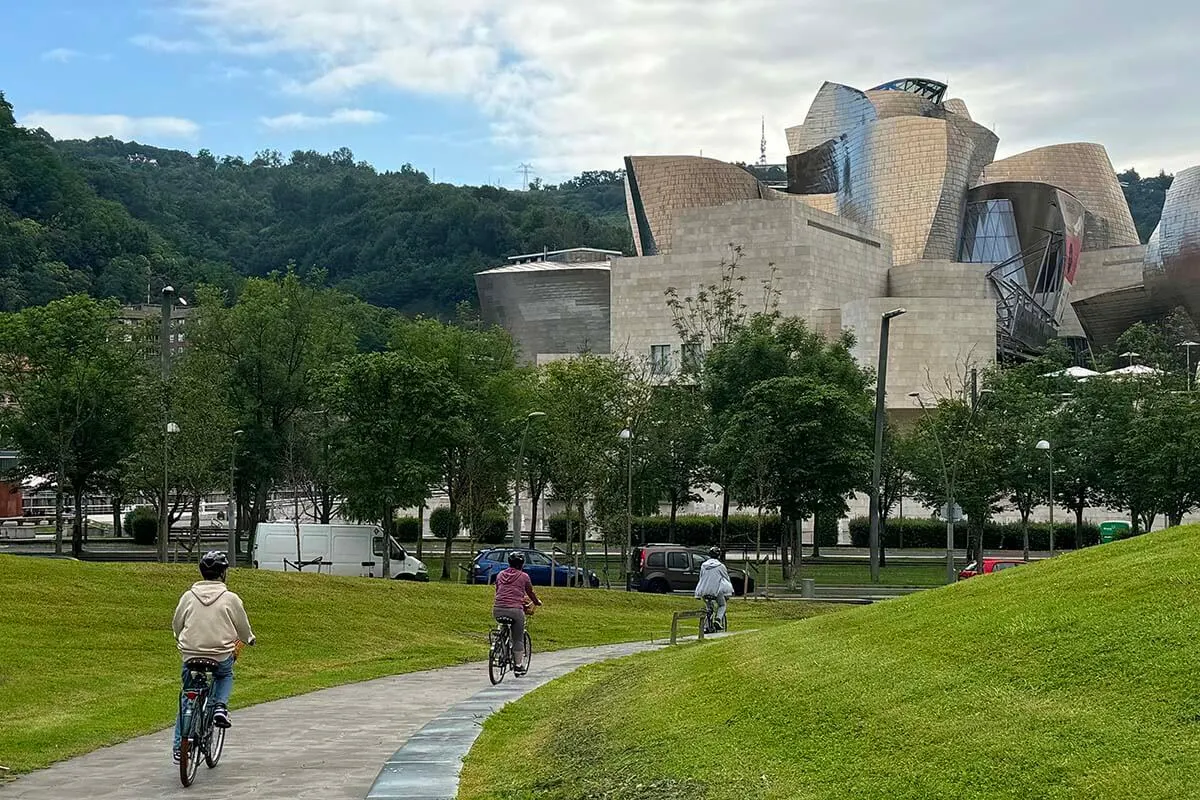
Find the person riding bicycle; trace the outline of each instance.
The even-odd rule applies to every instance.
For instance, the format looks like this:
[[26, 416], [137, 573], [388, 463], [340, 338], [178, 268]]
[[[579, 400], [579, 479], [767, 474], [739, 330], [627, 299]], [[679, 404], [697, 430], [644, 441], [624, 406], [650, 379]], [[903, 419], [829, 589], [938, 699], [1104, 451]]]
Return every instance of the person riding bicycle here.
[[526, 673], [524, 636], [526, 617], [525, 605], [527, 597], [536, 606], [540, 606], [541, 602], [535, 594], [529, 575], [523, 571], [525, 556], [521, 551], [512, 551], [508, 557], [508, 567], [496, 575], [495, 582], [496, 587], [493, 614], [494, 619], [508, 618], [512, 620], [511, 633], [515, 663], [514, 674], [520, 676]]
[[[254, 645], [255, 638], [241, 599], [226, 587], [225, 581], [229, 564], [225, 552], [209, 551], [200, 559], [199, 568], [203, 580], [196, 582], [181, 597], [174, 614], [173, 629], [179, 651], [183, 660], [182, 681], [186, 684], [189, 672], [186, 664], [190, 659], [203, 658], [219, 662], [213, 673], [214, 680], [212, 695], [215, 706], [212, 724], [226, 729], [231, 726], [227, 706], [233, 687], [233, 669], [240, 643]], [[175, 760], [179, 761], [181, 738], [181, 714], [177, 718], [173, 749]]]
[[719, 630], [725, 630], [725, 621], [727, 598], [734, 595], [734, 589], [727, 568], [720, 559], [721, 553], [720, 548], [712, 547], [708, 552], [709, 558], [702, 563], [700, 569], [700, 575], [694, 594], [696, 599], [714, 598], [717, 605], [715, 619]]

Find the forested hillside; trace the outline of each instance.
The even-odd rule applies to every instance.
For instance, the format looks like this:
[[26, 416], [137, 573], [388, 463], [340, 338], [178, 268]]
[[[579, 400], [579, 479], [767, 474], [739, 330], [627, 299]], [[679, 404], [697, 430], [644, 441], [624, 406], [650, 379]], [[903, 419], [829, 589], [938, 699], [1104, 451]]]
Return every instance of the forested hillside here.
[[[148, 287], [170, 282], [185, 290], [203, 281], [235, 290], [244, 275], [264, 275], [293, 263], [301, 274], [322, 269], [329, 283], [372, 303], [406, 312], [449, 316], [458, 302], [475, 300], [473, 272], [500, 264], [510, 254], [589, 245], [632, 253], [621, 171], [592, 171], [555, 186], [535, 181], [528, 191], [437, 184], [408, 165], [395, 172], [379, 172], [344, 148], [333, 153], [264, 151], [251, 160], [156, 148], [112, 139], [55, 142], [47, 133], [16, 127], [12, 107], [0, 96], [0, 310], [12, 310], [80, 291], [132, 301], [147, 298]], [[1119, 176], [1143, 242], [1156, 226], [1171, 175], [1142, 178], [1131, 169]]]
[[344, 148], [328, 155], [299, 150], [288, 157], [268, 150], [249, 162], [237, 157], [216, 158], [205, 150], [196, 155], [108, 139], [58, 142], [54, 145], [103, 197], [119, 202], [137, 218], [150, 224], [179, 251], [202, 261], [204, 279], [227, 284], [240, 275], [264, 275], [293, 261], [299, 270], [324, 269], [330, 283], [372, 303], [408, 312], [447, 315], [458, 302], [474, 300], [473, 273], [499, 264], [512, 254], [585, 245], [625, 251], [630, 247], [621, 173], [588, 173], [560, 187], [542, 187], [526, 192], [432, 183], [425, 174], [407, 166], [396, 172], [380, 173]]

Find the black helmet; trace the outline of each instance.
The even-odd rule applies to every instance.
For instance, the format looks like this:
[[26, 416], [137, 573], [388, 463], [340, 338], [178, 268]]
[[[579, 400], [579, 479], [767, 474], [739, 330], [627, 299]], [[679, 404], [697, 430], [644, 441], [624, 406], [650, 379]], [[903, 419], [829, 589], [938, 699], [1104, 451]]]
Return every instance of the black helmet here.
[[710, 558], [719, 560], [721, 556], [721, 551], [719, 547], [713, 546], [708, 550], [708, 554]]
[[229, 564], [226, 554], [221, 551], [209, 551], [200, 559], [199, 566], [202, 577], [206, 580], [224, 580]]
[[524, 553], [519, 551], [512, 551], [508, 557], [508, 562], [509, 566], [518, 569], [523, 568], [526, 559]]

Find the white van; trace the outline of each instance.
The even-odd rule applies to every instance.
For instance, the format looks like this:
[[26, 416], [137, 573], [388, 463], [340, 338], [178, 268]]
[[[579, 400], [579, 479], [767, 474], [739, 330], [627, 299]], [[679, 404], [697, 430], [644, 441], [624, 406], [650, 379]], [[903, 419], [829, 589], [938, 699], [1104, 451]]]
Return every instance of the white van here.
[[[364, 525], [300, 523], [299, 560], [305, 565], [303, 571], [335, 575], [373, 577], [381, 575], [383, 532], [378, 526]], [[296, 525], [290, 522], [258, 523], [252, 557], [255, 566], [262, 569], [281, 571], [295, 570], [298, 555]], [[412, 556], [392, 537], [388, 537], [390, 544], [390, 578], [404, 580], [429, 581], [427, 566]]]

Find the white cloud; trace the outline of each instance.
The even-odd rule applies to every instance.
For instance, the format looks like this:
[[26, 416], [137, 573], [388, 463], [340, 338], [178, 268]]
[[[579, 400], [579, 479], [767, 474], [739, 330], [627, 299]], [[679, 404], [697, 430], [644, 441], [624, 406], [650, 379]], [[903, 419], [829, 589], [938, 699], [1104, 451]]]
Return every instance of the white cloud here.
[[192, 139], [199, 132], [200, 126], [191, 120], [177, 117], [137, 117], [115, 114], [94, 115], [58, 113], [35, 111], [21, 116], [20, 125], [31, 129], [42, 128], [58, 139], [86, 139], [109, 136], [124, 140], [143, 139]]
[[[827, 79], [866, 88], [894, 77], [920, 75], [949, 80], [952, 95], [964, 98], [978, 121], [996, 126], [1003, 153], [1059, 141], [1089, 140], [1105, 142], [1117, 166], [1193, 152], [1190, 135], [1200, 121], [1200, 109], [1185, 102], [1196, 63], [1190, 35], [1200, 21], [1200, 6], [1178, 0], [1142, 5], [1132, 17], [1121, 0], [1098, 0], [1083, 11], [1076, 0], [966, 0], [949, 6], [939, 0], [844, 0], [611, 0], [586, 3], [579, 0], [212, 0], [182, 0], [198, 30], [225, 44], [290, 55], [299, 66], [287, 78], [295, 91], [342, 99], [370, 86], [471, 99], [492, 118], [496, 138], [531, 153], [543, 174], [616, 166], [625, 153], [700, 152], [720, 158], [753, 160], [758, 152], [759, 118], [766, 114], [771, 159], [785, 156], [782, 128], [799, 123], [815, 90]], [[1169, 160], [1168, 170], [1186, 166]]]
[[42, 53], [41, 58], [44, 61], [66, 63], [82, 56], [81, 52], [73, 49], [60, 47]]
[[354, 109], [342, 108], [334, 111], [327, 115], [317, 116], [300, 113], [291, 113], [279, 116], [261, 118], [261, 123], [268, 128], [277, 129], [308, 129], [333, 125], [362, 125], [375, 124], [385, 120], [386, 116], [380, 112], [363, 109]]
[[195, 54], [203, 51], [205, 47], [201, 42], [189, 39], [167, 39], [148, 34], [143, 34], [131, 37], [130, 42], [139, 47], [156, 52], [175, 54]]

